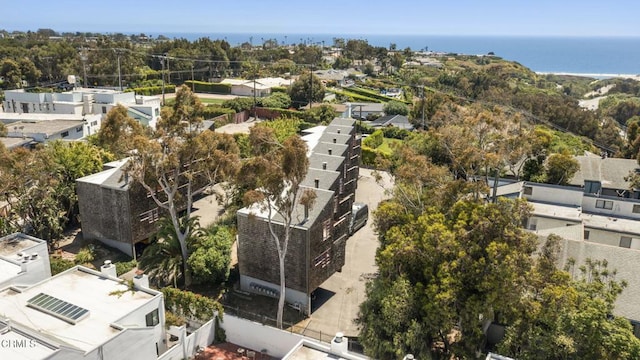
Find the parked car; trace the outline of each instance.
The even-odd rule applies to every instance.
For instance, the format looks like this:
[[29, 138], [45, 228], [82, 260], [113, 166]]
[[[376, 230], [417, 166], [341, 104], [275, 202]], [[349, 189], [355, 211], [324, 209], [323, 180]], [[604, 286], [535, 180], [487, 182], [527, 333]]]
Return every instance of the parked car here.
[[350, 236], [366, 224], [368, 220], [368, 205], [363, 203], [355, 202], [352, 207], [352, 216], [349, 229]]

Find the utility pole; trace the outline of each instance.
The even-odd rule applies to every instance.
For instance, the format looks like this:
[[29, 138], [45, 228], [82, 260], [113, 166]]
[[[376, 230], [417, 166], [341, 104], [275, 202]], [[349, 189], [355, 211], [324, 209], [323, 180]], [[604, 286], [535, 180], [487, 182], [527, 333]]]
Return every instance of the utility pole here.
[[88, 59], [88, 57], [85, 49], [83, 46], [81, 56], [81, 60], [83, 63], [83, 85], [86, 89], [88, 87], [87, 85], [88, 81], [86, 69], [86, 62]]
[[191, 66], [192, 88], [192, 92], [196, 93], [195, 92], [195, 91], [194, 74], [194, 65], [192, 62]]
[[422, 120], [423, 130], [427, 131], [426, 130], [425, 115], [425, 105], [426, 107], [425, 98], [425, 91], [424, 86], [422, 86], [420, 87], [421, 91], [421, 98], [422, 100], [421, 113]]
[[165, 54], [165, 58], [167, 63], [167, 80], [168, 84], [171, 84], [170, 73], [169, 58], [167, 54]]
[[162, 71], [161, 69], [162, 83], [162, 104], [160, 105], [164, 106], [165, 102], [165, 82], [164, 65], [164, 61], [165, 61], [164, 57], [162, 58], [161, 59], [161, 63]]
[[119, 49], [114, 49], [115, 54], [116, 52], [117, 62], [118, 80], [120, 92], [121, 91], [123, 90], [122, 85], [121, 73], [120, 60], [120, 54], [118, 50]]
[[313, 100], [313, 64], [311, 65], [310, 78], [310, 95], [309, 108], [311, 111]]

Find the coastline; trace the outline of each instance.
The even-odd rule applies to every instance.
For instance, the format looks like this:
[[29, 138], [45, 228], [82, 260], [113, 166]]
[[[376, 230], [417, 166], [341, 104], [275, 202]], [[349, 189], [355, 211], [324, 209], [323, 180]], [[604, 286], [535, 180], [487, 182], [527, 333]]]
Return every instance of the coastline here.
[[539, 75], [558, 75], [573, 76], [593, 78], [601, 80], [604, 79], [616, 78], [631, 79], [638, 81], [640, 81], [640, 74], [606, 74], [584, 73], [558, 72], [544, 72], [536, 71], [535, 73]]

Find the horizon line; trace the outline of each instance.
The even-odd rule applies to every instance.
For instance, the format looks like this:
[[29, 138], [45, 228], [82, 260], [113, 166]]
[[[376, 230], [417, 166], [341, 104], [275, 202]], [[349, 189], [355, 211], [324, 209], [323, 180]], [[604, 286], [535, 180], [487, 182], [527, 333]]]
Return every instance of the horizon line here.
[[317, 32], [311, 31], [307, 32], [265, 31], [255, 31], [251, 32], [241, 31], [197, 30], [121, 30], [117, 31], [109, 30], [57, 30], [53, 28], [45, 27], [40, 27], [35, 30], [0, 29], [9, 33], [16, 32], [36, 32], [42, 29], [49, 29], [59, 33], [74, 33], [78, 32], [83, 33], [118, 34], [127, 34], [131, 35], [142, 34], [156, 34], [160, 35], [171, 34], [222, 34], [245, 35], [265, 34], [276, 35], [301, 34], [308, 35], [337, 35], [345, 37], [354, 36], [362, 37], [365, 36], [382, 36], [386, 37], [401, 36], [409, 36], [416, 37], [423, 36], [427, 37], [431, 36], [454, 37], [491, 37], [514, 38], [618, 38], [640, 38], [640, 34], [633, 35], [625, 34], [620, 35], [604, 34], [593, 35], [571, 34], [497, 34], [493, 33], [481, 34], [459, 34], [429, 33], [397, 33], [393, 34], [385, 33], [360, 33], [348, 31], [349, 32]]

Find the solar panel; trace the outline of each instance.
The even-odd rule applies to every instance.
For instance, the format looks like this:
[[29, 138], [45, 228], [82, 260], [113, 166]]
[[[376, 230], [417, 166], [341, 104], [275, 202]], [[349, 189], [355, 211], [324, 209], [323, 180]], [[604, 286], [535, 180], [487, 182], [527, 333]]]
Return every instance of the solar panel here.
[[27, 306], [31, 307], [59, 318], [74, 325], [85, 317], [89, 315], [89, 310], [72, 304], [65, 301], [43, 293], [40, 293], [27, 301]]

